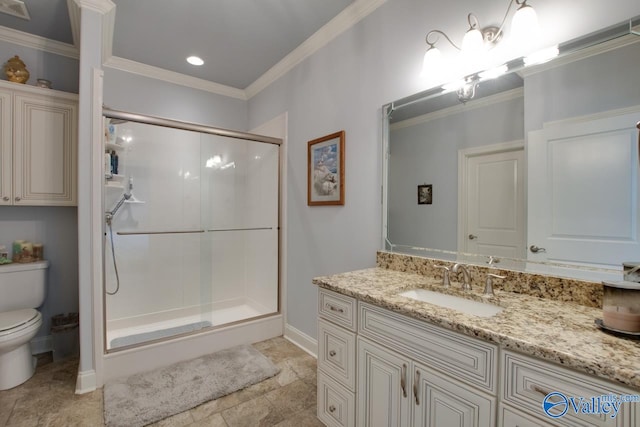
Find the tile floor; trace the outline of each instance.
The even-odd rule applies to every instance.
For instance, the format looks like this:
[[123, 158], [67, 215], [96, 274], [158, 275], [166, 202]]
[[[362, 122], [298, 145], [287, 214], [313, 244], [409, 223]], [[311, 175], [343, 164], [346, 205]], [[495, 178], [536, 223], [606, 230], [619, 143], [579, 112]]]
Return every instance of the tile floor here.
[[[235, 427], [275, 426], [282, 427], [314, 427], [323, 425], [316, 417], [316, 359], [281, 337], [269, 340], [254, 344], [256, 348], [272, 360], [282, 370], [277, 376], [234, 393], [212, 401], [153, 424], [152, 427], [180, 427], [184, 426]], [[97, 427], [104, 426], [103, 415], [102, 390], [80, 396], [74, 394], [78, 360], [50, 362], [43, 358], [33, 378], [22, 385], [10, 390], [0, 392], [0, 427]]]

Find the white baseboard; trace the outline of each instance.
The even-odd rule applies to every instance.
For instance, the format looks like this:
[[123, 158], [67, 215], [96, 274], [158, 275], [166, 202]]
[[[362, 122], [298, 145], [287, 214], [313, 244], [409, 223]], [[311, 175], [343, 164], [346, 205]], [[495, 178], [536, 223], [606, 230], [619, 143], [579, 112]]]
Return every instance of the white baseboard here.
[[95, 370], [90, 370], [88, 371], [78, 372], [76, 384], [76, 388], [75, 393], [80, 394], [88, 393], [96, 390], [97, 384], [96, 374]]
[[53, 350], [53, 339], [51, 335], [36, 337], [30, 341], [32, 354], [35, 355], [45, 353]]
[[292, 326], [286, 323], [284, 337], [311, 355], [317, 358], [317, 354], [318, 348], [317, 340], [313, 338]]

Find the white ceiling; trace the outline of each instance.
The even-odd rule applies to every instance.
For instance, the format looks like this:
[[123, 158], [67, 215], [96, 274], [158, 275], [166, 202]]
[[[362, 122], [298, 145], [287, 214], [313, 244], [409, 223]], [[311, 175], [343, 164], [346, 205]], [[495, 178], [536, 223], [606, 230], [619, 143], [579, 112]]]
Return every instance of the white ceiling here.
[[[238, 89], [245, 89], [351, 4], [353, 0], [112, 0], [116, 7], [115, 23], [112, 54], [119, 57]], [[67, 0], [24, 0], [31, 17], [30, 21], [0, 13], [0, 26], [6, 27], [64, 43], [73, 44]], [[205, 65], [198, 67], [186, 64], [185, 57], [196, 54], [204, 59]]]

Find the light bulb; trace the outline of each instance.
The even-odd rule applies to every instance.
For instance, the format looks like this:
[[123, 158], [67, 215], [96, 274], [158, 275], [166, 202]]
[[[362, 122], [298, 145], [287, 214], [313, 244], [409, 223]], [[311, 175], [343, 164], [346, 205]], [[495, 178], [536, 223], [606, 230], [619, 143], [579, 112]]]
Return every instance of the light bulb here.
[[484, 50], [484, 40], [481, 32], [477, 29], [471, 28], [465, 34], [462, 42], [462, 46], [461, 50], [463, 54], [468, 55], [477, 55]]
[[537, 39], [539, 31], [539, 27], [537, 15], [534, 9], [525, 3], [516, 12], [512, 20], [512, 29], [511, 34], [515, 42], [520, 44], [529, 43]]
[[442, 66], [442, 56], [440, 51], [436, 47], [432, 46], [427, 51], [424, 56], [422, 72], [421, 73], [422, 76], [427, 76], [431, 70], [435, 72], [435, 74], [439, 72]]

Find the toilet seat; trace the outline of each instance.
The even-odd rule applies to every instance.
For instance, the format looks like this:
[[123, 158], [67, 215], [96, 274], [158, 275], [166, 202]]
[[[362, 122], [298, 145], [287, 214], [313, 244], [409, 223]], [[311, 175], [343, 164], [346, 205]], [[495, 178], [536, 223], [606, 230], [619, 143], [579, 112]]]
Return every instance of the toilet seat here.
[[0, 338], [12, 334], [16, 333], [24, 329], [29, 328], [41, 320], [41, 313], [34, 309], [22, 309], [0, 313]]

